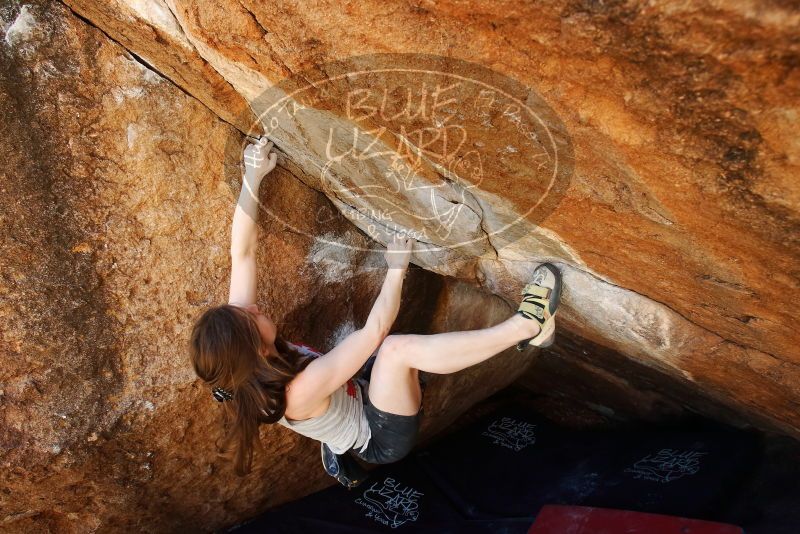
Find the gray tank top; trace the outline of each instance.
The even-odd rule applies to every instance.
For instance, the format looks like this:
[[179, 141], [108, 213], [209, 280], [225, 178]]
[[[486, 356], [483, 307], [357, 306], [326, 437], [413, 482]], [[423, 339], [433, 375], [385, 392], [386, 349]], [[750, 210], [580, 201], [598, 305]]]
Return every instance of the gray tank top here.
[[[359, 452], [364, 452], [371, 437], [371, 431], [364, 412], [363, 393], [362, 388], [368, 387], [368, 382], [360, 378], [355, 379], [351, 378], [331, 395], [330, 405], [324, 414], [319, 416], [297, 421], [281, 418], [278, 423], [300, 434], [327, 444], [331, 451], [337, 454], [343, 454], [351, 448], [359, 448]], [[307, 346], [289, 343], [292, 347], [301, 352], [318, 356], [322, 355]]]

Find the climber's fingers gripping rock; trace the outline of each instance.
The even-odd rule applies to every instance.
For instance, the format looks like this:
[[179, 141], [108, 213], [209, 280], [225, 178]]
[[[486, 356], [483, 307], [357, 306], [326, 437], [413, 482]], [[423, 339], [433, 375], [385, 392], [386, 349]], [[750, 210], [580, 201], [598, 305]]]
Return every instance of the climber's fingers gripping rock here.
[[264, 176], [275, 168], [277, 160], [277, 155], [273, 148], [273, 142], [263, 137], [255, 142], [250, 142], [244, 150], [243, 158], [245, 167], [245, 178], [249, 181], [253, 181], [260, 182]]
[[409, 263], [415, 239], [408, 237], [394, 234], [392, 239], [387, 245], [387, 249], [384, 256], [390, 269], [406, 269]]

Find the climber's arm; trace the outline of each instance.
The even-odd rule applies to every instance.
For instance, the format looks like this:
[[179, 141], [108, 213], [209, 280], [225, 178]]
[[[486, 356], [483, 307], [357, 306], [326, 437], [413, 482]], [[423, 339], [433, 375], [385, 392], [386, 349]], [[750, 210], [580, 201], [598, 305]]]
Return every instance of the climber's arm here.
[[241, 306], [256, 303], [256, 282], [257, 278], [256, 265], [257, 222], [259, 208], [258, 193], [262, 178], [275, 167], [276, 159], [275, 153], [270, 153], [272, 142], [264, 144], [251, 144], [244, 150], [245, 170], [242, 181], [242, 187], [234, 213], [231, 232], [231, 273], [229, 303]]
[[311, 362], [297, 380], [301, 389], [321, 402], [354, 375], [381, 344], [388, 334], [399, 310], [403, 280], [407, 269], [413, 243], [412, 239], [395, 239], [387, 248], [386, 258], [389, 266], [383, 285], [363, 328], [354, 331], [329, 352]]
[[414, 240], [410, 238], [401, 238], [395, 234], [392, 241], [387, 245], [387, 249], [384, 255], [388, 266], [388, 270], [381, 291], [374, 304], [367, 319], [364, 329], [381, 334], [380, 344], [388, 333], [398, 314], [403, 280], [410, 261]]
[[392, 268], [388, 270], [380, 292], [368, 316], [364, 329], [376, 334], [380, 337], [378, 344], [380, 344], [386, 336], [395, 320], [399, 311], [401, 293], [403, 281], [407, 269], [407, 265], [402, 267]]

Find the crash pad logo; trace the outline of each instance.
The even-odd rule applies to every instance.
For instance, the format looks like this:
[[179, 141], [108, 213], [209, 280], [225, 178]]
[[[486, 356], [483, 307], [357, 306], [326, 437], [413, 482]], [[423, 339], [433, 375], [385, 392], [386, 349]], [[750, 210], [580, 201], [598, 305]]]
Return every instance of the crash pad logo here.
[[648, 455], [635, 463], [632, 467], [625, 469], [625, 472], [633, 474], [634, 478], [666, 483], [691, 475], [695, 474], [699, 471], [701, 458], [708, 453], [691, 450], [681, 451], [673, 449], [662, 449], [656, 453]]
[[[263, 198], [260, 207], [292, 229], [329, 244], [351, 249], [380, 251], [393, 233], [417, 238], [416, 256], [428, 265], [494, 252], [525, 235], [553, 211], [563, 197], [574, 168], [572, 142], [561, 119], [533, 89], [512, 78], [481, 65], [452, 58], [422, 54], [369, 54], [323, 64], [281, 80], [249, 103], [258, 118], [248, 129], [254, 134], [262, 131], [283, 154], [278, 163], [288, 165], [309, 186], [324, 193], [332, 202], [303, 220], [279, 210], [287, 204]], [[370, 236], [375, 244], [360, 246], [322, 236], [334, 218], [349, 220]], [[228, 161], [241, 157], [246, 139], [229, 146]]]
[[536, 425], [506, 417], [504, 417], [491, 423], [481, 435], [491, 437], [494, 444], [514, 450], [519, 451], [530, 445], [534, 444], [536, 440], [534, 430]]
[[424, 494], [409, 486], [404, 485], [390, 477], [386, 477], [383, 482], [374, 482], [371, 487], [364, 491], [363, 495], [355, 500], [355, 503], [364, 506], [369, 510], [366, 517], [372, 517], [376, 521], [392, 528], [396, 528], [410, 521], [417, 521], [419, 517], [419, 509], [420, 499]]

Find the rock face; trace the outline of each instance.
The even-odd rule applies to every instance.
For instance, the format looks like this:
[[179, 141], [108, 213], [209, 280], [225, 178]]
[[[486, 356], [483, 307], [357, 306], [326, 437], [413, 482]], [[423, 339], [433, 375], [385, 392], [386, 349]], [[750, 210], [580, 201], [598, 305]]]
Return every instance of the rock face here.
[[473, 403], [521, 376], [527, 386], [546, 391], [563, 380], [564, 390], [591, 397], [597, 411], [656, 418], [689, 409], [800, 435], [800, 358], [797, 328], [800, 145], [795, 130], [800, 99], [800, 13], [783, 3], [587, 2], [502, 3], [454, 2], [265, 3], [248, 0], [64, 0], [64, 4], [14, 1], [0, 7], [3, 130], [2, 295], [0, 302], [3, 525], [16, 531], [170, 530], [219, 528], [332, 483], [319, 467], [316, 444], [279, 427], [262, 429], [267, 457], [257, 458], [256, 475], [241, 482], [214, 455], [217, 408], [191, 373], [182, 344], [197, 312], [226, 298], [229, 224], [236, 193], [243, 134], [269, 133], [283, 153], [262, 197], [260, 296], [288, 337], [327, 348], [363, 320], [380, 284], [376, 246], [394, 228], [415, 234], [422, 243], [407, 284], [398, 330], [417, 332], [480, 328], [505, 318], [534, 267], [546, 259], [561, 266], [566, 284], [557, 346], [543, 355], [505, 354], [456, 375], [438, 377], [426, 393], [423, 437], [430, 437]]
[[[2, 9], [3, 28], [1, 85], [3, 181], [0, 269], [2, 276], [0, 366], [1, 451], [0, 508], [4, 532], [176, 531], [220, 528], [335, 482], [320, 468], [318, 444], [277, 425], [261, 428], [268, 455], [256, 458], [254, 474], [242, 480], [234, 476], [228, 461], [217, 458], [214, 443], [221, 430], [219, 406], [194, 376], [185, 347], [194, 318], [209, 305], [224, 302], [228, 290], [230, 223], [239, 186], [242, 133], [58, 3], [11, 4]], [[281, 165], [261, 189], [265, 210], [276, 217], [261, 216], [259, 296], [287, 338], [327, 349], [364, 321], [382, 281], [379, 255], [364, 251], [370, 240], [342, 216], [328, 200]], [[477, 328], [496, 323], [511, 312], [502, 300], [466, 284], [416, 268], [408, 273], [398, 331], [425, 332], [433, 328]], [[503, 355], [454, 377], [434, 377], [423, 434], [427, 439], [480, 399], [518, 378], [531, 357]], [[478, 304], [480, 316], [463, 312]], [[350, 243], [351, 250], [325, 243]]]
[[[607, 347], [754, 420], [798, 435], [800, 387], [797, 330], [792, 327], [798, 292], [798, 169], [800, 149], [792, 128], [798, 113], [798, 12], [780, 3], [662, 3], [656, 6], [637, 3], [549, 2], [532, 5], [503, 4], [489, 10], [476, 3], [424, 3], [413, 6], [367, 1], [341, 8], [326, 2], [309, 4], [186, 0], [153, 0], [205, 61], [249, 102], [267, 130], [298, 168], [366, 233], [383, 225], [387, 198], [401, 215], [391, 215], [392, 224], [422, 236], [439, 254], [418, 255], [417, 264], [482, 286], [510, 302], [539, 261], [554, 260], [564, 269], [566, 282], [562, 329]], [[542, 168], [526, 160], [538, 147], [521, 145], [524, 136], [511, 128], [514, 112], [477, 106], [474, 94], [455, 92], [455, 103], [443, 105], [438, 127], [383, 117], [362, 118], [341, 99], [348, 91], [402, 87], [403, 81], [346, 78], [327, 95], [301, 96], [285, 89], [332, 79], [341, 72], [360, 72], [386, 63], [383, 52], [450, 57], [439, 71], [462, 73], [448, 66], [463, 60], [497, 73], [489, 85], [496, 89], [512, 79], [529, 93], [516, 94], [540, 122], [533, 130], [547, 171], [554, 165], [554, 149], [542, 141], [542, 132], [550, 134], [569, 168], [557, 206], [529, 213], [532, 198], [542, 198]], [[124, 0], [109, 4], [86, 0], [67, 0], [67, 4], [113, 35], [122, 35], [156, 67], [177, 51], [172, 45], [145, 51], [141, 42], [163, 21], [140, 9], [131, 20]], [[404, 136], [401, 126], [444, 130], [456, 120], [471, 145], [449, 161], [420, 139]], [[270, 128], [277, 87], [305, 108]], [[394, 193], [369, 196], [369, 187], [391, 188], [390, 172], [400, 172], [411, 183], [439, 188], [428, 197], [414, 187], [395, 187]], [[335, 159], [347, 146], [348, 131], [371, 150], [369, 158]], [[461, 205], [449, 236], [432, 233], [432, 225]], [[416, 165], [398, 170], [396, 164], [410, 144], [418, 149]], [[511, 220], [517, 221], [511, 234], [500, 231]], [[483, 173], [471, 172], [476, 153]], [[338, 60], [363, 56], [343, 66]]]

